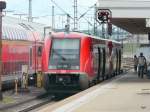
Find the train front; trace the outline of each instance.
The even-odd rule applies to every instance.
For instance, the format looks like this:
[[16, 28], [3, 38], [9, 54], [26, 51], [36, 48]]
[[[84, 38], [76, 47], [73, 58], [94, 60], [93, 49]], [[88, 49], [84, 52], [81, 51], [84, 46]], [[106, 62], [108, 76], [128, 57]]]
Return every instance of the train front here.
[[63, 34], [53, 36], [45, 41], [45, 48], [43, 54], [43, 62], [44, 80], [44, 87], [47, 91], [51, 93], [64, 92], [68, 92], [79, 89], [80, 87], [79, 80], [80, 74], [81, 76], [80, 69], [80, 38], [77, 36], [70, 35], [66, 36], [66, 35], [62, 33]]

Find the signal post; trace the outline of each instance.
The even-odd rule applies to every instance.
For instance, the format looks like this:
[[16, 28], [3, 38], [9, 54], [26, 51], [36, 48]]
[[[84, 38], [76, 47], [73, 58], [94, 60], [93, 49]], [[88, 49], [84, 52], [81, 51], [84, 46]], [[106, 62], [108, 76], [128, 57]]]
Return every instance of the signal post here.
[[3, 9], [7, 8], [6, 7], [6, 2], [4, 1], [0, 1], [0, 100], [4, 99], [3, 98], [2, 93], [2, 15], [3, 17], [2, 13]]

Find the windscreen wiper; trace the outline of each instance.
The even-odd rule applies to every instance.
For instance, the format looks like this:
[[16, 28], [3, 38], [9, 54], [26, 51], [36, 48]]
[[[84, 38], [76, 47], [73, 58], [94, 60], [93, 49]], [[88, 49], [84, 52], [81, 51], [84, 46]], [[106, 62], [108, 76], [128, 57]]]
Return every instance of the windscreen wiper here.
[[64, 61], [66, 61], [66, 58], [57, 52], [56, 50], [52, 49], [52, 51]]

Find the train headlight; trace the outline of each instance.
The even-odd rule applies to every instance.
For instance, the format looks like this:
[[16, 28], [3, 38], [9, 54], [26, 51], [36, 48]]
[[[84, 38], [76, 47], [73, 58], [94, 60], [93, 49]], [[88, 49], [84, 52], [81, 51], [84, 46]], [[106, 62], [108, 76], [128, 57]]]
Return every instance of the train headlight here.
[[63, 78], [61, 77], [59, 77], [59, 81], [62, 82], [63, 80]]

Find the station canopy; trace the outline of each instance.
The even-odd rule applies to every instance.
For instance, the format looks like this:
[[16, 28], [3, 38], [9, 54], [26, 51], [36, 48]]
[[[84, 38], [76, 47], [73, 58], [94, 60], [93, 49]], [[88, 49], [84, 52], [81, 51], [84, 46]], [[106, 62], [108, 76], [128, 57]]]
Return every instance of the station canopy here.
[[43, 39], [43, 35], [44, 37], [43, 33], [45, 25], [38, 23], [30, 22], [23, 20], [12, 17], [5, 16], [4, 18], [3, 16], [2, 33], [3, 31], [2, 35], [2, 39], [7, 40], [21, 40], [36, 41], [34, 40], [38, 41], [42, 41]]
[[97, 7], [100, 9], [107, 9], [111, 10], [112, 14], [112, 23], [117, 26], [133, 34], [146, 34], [150, 32], [150, 0], [98, 0]]

